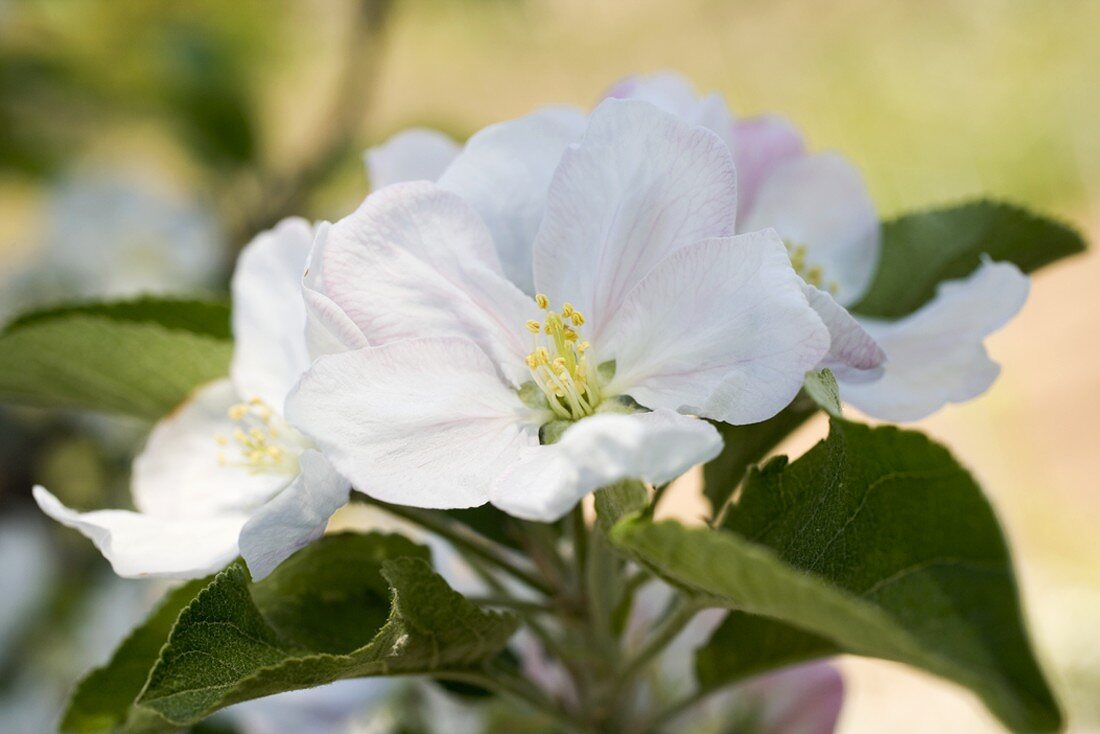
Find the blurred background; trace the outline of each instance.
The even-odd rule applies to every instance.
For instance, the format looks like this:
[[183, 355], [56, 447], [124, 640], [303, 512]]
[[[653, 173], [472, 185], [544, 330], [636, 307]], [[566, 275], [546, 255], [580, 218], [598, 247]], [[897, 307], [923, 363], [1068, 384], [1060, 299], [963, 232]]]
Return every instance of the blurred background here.
[[[1079, 226], [1091, 242], [1100, 240], [1100, 49], [1100, 3], [1092, 0], [847, 0], [827, 4], [792, 0], [263, 0], [156, 2], [145, 0], [0, 0], [0, 322], [27, 307], [68, 299], [153, 292], [224, 294], [235, 251], [257, 231], [290, 214], [336, 220], [367, 193], [360, 152], [407, 125], [433, 125], [461, 138], [489, 123], [553, 102], [589, 106], [622, 75], [670, 68], [686, 73], [702, 91], [720, 90], [738, 115], [776, 111], [793, 119], [815, 148], [839, 148], [862, 168], [883, 216], [984, 195], [1016, 201]], [[994, 390], [971, 404], [949, 407], [921, 427], [943, 442], [982, 480], [1010, 535], [1039, 652], [1070, 713], [1071, 732], [1100, 732], [1100, 450], [1095, 416], [1100, 415], [1100, 257], [1094, 251], [1039, 273], [1024, 313], [988, 345], [1005, 369]], [[33, 480], [49, 485], [65, 502], [81, 507], [125, 506], [127, 463], [147, 427], [120, 419], [3, 408], [0, 427], [0, 732], [47, 732], [74, 678], [107, 655], [158, 594], [148, 583], [117, 580], [83, 537], [43, 522], [28, 498]], [[849, 694], [840, 732], [1000, 732], [969, 694], [890, 663], [844, 659]], [[787, 448], [797, 454], [824, 433], [821, 423], [809, 425]]]

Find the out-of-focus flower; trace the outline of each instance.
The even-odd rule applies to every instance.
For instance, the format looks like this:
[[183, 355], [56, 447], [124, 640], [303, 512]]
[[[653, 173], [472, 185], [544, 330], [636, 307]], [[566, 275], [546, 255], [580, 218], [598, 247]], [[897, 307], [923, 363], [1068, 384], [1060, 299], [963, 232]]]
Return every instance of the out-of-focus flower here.
[[390, 502], [428, 507], [469, 507], [488, 501], [519, 517], [552, 521], [597, 487], [628, 477], [664, 482], [718, 453], [721, 439], [710, 425], [685, 413], [741, 424], [767, 419], [786, 406], [829, 347], [828, 332], [806, 301], [782, 243], [773, 232], [732, 236], [736, 199], [732, 161], [723, 143], [647, 104], [612, 100], [594, 111], [582, 143], [566, 150], [553, 176], [533, 251], [533, 282], [540, 293], [533, 300], [507, 278], [489, 227], [466, 200], [427, 182], [384, 187], [317, 241], [313, 260], [322, 270], [315, 288], [326, 305], [315, 317], [329, 335], [360, 330], [351, 346], [372, 345], [318, 358], [288, 401], [288, 415], [359, 489]]
[[55, 560], [50, 552], [49, 539], [39, 518], [30, 517], [18, 512], [0, 519], [0, 587], [5, 590], [0, 596], [0, 667], [6, 663], [13, 644], [39, 607], [44, 604], [56, 573]]
[[371, 188], [376, 190], [394, 183], [417, 180], [436, 180], [459, 153], [462, 146], [442, 132], [425, 128], [409, 128], [394, 135], [381, 144], [366, 151], [363, 156]]
[[233, 280], [233, 328], [236, 342], [230, 377], [198, 389], [192, 398], [156, 426], [133, 466], [133, 495], [138, 511], [108, 510], [80, 513], [68, 509], [42, 487], [35, 487], [35, 498], [46, 513], [90, 538], [122, 576], [200, 577], [218, 570], [241, 553], [255, 578], [266, 576], [279, 562], [323, 532], [329, 516], [348, 499], [348, 485], [303, 435], [282, 417], [284, 398], [310, 362], [305, 340], [306, 315], [301, 293], [301, 280], [314, 230], [302, 219], [290, 219], [256, 238], [242, 253]]
[[645, 99], [663, 109], [714, 131], [729, 144], [737, 164], [740, 206], [739, 232], [773, 227], [786, 243], [793, 265], [806, 282], [809, 300], [831, 330], [834, 345], [825, 364], [837, 375], [843, 399], [871, 416], [894, 421], [918, 420], [949, 403], [972, 399], [991, 387], [1000, 369], [988, 356], [981, 342], [1017, 314], [1027, 297], [1030, 282], [1013, 264], [985, 262], [968, 278], [943, 284], [932, 301], [911, 315], [890, 323], [862, 318], [853, 320], [844, 308], [857, 303], [871, 282], [880, 255], [880, 226], [874, 206], [857, 169], [835, 152], [808, 154], [798, 132], [790, 123], [774, 115], [736, 121], [718, 94], [698, 98], [688, 80], [669, 72], [644, 77], [630, 77], [611, 88], [609, 96]]
[[314, 688], [287, 692], [238, 704], [228, 709], [218, 717], [231, 721], [242, 734], [349, 734], [386, 733], [396, 730], [396, 721], [391, 721], [384, 711], [386, 700], [400, 684], [397, 680], [384, 678], [342, 680]]
[[164, 183], [148, 175], [139, 176], [118, 171], [93, 169], [72, 175], [52, 190], [45, 207], [43, 240], [36, 260], [25, 270], [8, 277], [2, 309], [5, 314], [59, 300], [129, 297], [145, 293], [178, 293], [211, 288], [222, 269], [222, 236], [214, 219], [204, 208], [175, 194]]

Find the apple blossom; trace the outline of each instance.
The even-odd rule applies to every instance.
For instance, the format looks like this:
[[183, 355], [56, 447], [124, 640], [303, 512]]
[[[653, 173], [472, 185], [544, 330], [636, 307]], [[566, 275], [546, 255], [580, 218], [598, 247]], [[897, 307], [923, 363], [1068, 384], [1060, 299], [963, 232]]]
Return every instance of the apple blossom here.
[[933, 300], [914, 313], [890, 323], [849, 315], [844, 308], [857, 304], [873, 278], [881, 247], [879, 219], [859, 172], [841, 156], [831, 152], [808, 154], [797, 131], [786, 121], [773, 115], [736, 121], [729, 111], [717, 112], [716, 94], [698, 98], [685, 79], [668, 72], [647, 77], [631, 77], [612, 87], [608, 96], [646, 99], [669, 112], [715, 129], [730, 143], [739, 171], [740, 231], [773, 227], [787, 244], [794, 267], [806, 281], [809, 300], [830, 328], [834, 346], [825, 365], [835, 372], [843, 399], [867, 414], [885, 420], [906, 421], [923, 418], [950, 402], [961, 402], [981, 395], [995, 381], [1000, 369], [986, 354], [982, 340], [1008, 322], [1023, 307], [1030, 281], [1013, 264], [985, 262], [967, 278], [943, 284]]
[[314, 233], [308, 222], [292, 218], [256, 238], [242, 252], [233, 280], [233, 329], [236, 341], [230, 377], [199, 388], [187, 402], [157, 424], [133, 466], [132, 489], [137, 511], [107, 510], [79, 513], [66, 508], [42, 486], [33, 491], [41, 508], [53, 518], [91, 538], [120, 576], [200, 577], [221, 569], [241, 553], [255, 578], [266, 576], [278, 563], [322, 532], [330, 515], [347, 500], [349, 487], [324, 458], [282, 415], [284, 397], [310, 362], [305, 340], [306, 313], [301, 294], [301, 278]]
[[[312, 260], [320, 275], [307, 275], [307, 302], [325, 334], [345, 334], [352, 323], [359, 331], [348, 351], [320, 356], [287, 401], [287, 415], [359, 489], [385, 501], [427, 507], [468, 507], [490, 502], [519, 517], [552, 521], [566, 512], [586, 493], [629, 476], [662, 483], [720, 451], [718, 432], [695, 415], [741, 424], [765, 420], [784, 408], [829, 348], [828, 332], [808, 303], [781, 241], [772, 231], [733, 236], [736, 201], [733, 163], [723, 141], [643, 102], [605, 101], [591, 116], [581, 144], [566, 146], [550, 180], [532, 257], [533, 299], [507, 277], [493, 226], [463, 197], [427, 181], [391, 185], [371, 194], [359, 209], [318, 238]], [[325, 307], [314, 307], [310, 289]]]

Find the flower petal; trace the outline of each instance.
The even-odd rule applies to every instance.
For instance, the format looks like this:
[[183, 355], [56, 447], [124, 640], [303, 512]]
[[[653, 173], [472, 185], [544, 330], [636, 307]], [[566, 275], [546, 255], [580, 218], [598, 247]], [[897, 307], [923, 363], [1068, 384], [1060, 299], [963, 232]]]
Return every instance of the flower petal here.
[[720, 136], [730, 149], [735, 151], [734, 140], [735, 122], [723, 96], [717, 92], [700, 97], [691, 83], [684, 76], [672, 71], [664, 71], [652, 74], [630, 76], [618, 81], [604, 96], [608, 98], [629, 99], [647, 102], [682, 119], [690, 124], [705, 127]]
[[830, 336], [830, 349], [818, 368], [829, 368], [838, 378], [842, 376], [853, 381], [868, 381], [882, 375], [882, 364], [885, 360], [885, 353], [852, 315], [835, 301], [830, 294], [804, 282], [803, 291], [811, 308], [813, 308], [827, 328]]
[[[218, 436], [230, 437], [237, 426], [228, 416], [228, 411], [240, 398], [228, 380], [218, 380], [198, 389], [186, 403], [156, 424], [144, 448], [133, 463], [132, 490], [135, 504], [142, 513], [162, 518], [181, 519], [214, 517], [229, 512], [248, 512], [267, 501], [291, 481], [291, 476], [273, 473], [255, 473], [232, 461], [235, 450], [232, 446], [221, 447], [216, 440]], [[223, 454], [230, 460], [222, 462]]]
[[313, 227], [302, 218], [287, 218], [271, 230], [259, 234], [241, 251], [232, 281], [234, 349], [231, 374], [236, 389], [246, 398], [258, 397], [280, 413], [287, 393], [310, 363], [305, 338], [306, 316], [302, 293], [302, 277], [314, 235]]
[[736, 205], [735, 174], [728, 147], [711, 132], [687, 124], [647, 103], [608, 99], [592, 113], [590, 126], [581, 145], [567, 150], [551, 182], [546, 213], [535, 244], [535, 281], [539, 291], [547, 294], [553, 303], [571, 302], [588, 317], [587, 332], [595, 342], [630, 291], [661, 260], [682, 247], [706, 238], [733, 234]]
[[630, 414], [598, 414], [582, 419], [568, 428], [556, 444], [531, 446], [521, 451], [515, 464], [501, 475], [493, 485], [492, 503], [507, 513], [528, 520], [551, 522], [563, 516], [589, 492], [624, 479], [635, 478], [655, 484], [671, 481], [696, 465], [712, 459], [721, 451], [722, 441], [716, 429], [705, 421], [680, 415], [672, 411], [660, 410], [654, 412]]
[[788, 120], [777, 115], [762, 115], [736, 121], [734, 125], [734, 158], [738, 176], [739, 220], [744, 221], [756, 199], [761, 184], [779, 163], [801, 156], [805, 153], [805, 146], [800, 133]]
[[832, 734], [835, 730], [844, 701], [844, 685], [842, 675], [834, 668], [825, 662], [814, 662], [788, 668], [758, 677], [735, 689], [736, 694], [756, 716], [755, 720], [762, 734]]
[[880, 228], [876, 212], [859, 172], [839, 154], [827, 152], [792, 159], [775, 166], [759, 187], [754, 205], [741, 223], [742, 230], [747, 232], [772, 226], [790, 246], [806, 246], [806, 267], [819, 266], [822, 270], [824, 283], [835, 286], [835, 299], [842, 305], [854, 304], [869, 285], [878, 260], [880, 244]]
[[239, 540], [240, 550], [254, 580], [259, 580], [267, 576], [284, 560], [301, 548], [322, 535], [330, 517], [348, 501], [349, 483], [336, 472], [322, 455], [314, 450], [307, 450], [299, 457], [300, 473], [292, 483], [253, 514], [241, 531]]
[[435, 181], [460, 152], [461, 146], [444, 133], [426, 128], [411, 128], [393, 135], [380, 145], [369, 148], [363, 155], [372, 191], [396, 183], [421, 180]]
[[733, 424], [748, 424], [768, 419], [788, 404], [801, 388], [805, 373], [816, 366], [829, 349], [829, 335], [819, 316], [808, 306], [801, 281], [791, 268], [785, 248], [774, 231], [768, 230], [727, 238], [711, 239], [683, 249], [663, 262], [632, 291], [612, 327], [612, 341], [592, 347], [600, 360], [616, 359], [616, 373], [607, 390], [611, 394], [625, 392], [647, 407], [691, 412]]
[[221, 569], [237, 556], [237, 537], [247, 518], [244, 513], [230, 513], [212, 517], [190, 518], [157, 517], [141, 513], [121, 510], [104, 510], [82, 513], [69, 509], [43, 487], [37, 485], [33, 491], [36, 502], [47, 515], [67, 526], [77, 530], [90, 539], [110, 563], [117, 574], [124, 577], [200, 578]]
[[326, 294], [322, 252], [325, 248], [332, 225], [327, 222], [320, 222], [316, 227], [316, 233], [302, 282], [302, 290], [306, 308], [306, 343], [311, 360], [318, 356], [361, 348], [370, 345], [362, 331], [340, 307]]
[[506, 276], [529, 295], [534, 293], [532, 266], [534, 240], [543, 215], [551, 178], [567, 145], [581, 139], [586, 123], [586, 116], [577, 109], [565, 107], [548, 107], [526, 116], [487, 127], [471, 137], [463, 150], [439, 179], [440, 187], [459, 195], [475, 208], [489, 227]]
[[494, 370], [493, 362], [471, 341], [459, 338], [413, 339], [319, 358], [288, 400], [288, 417], [314, 440], [334, 466], [357, 489], [386, 502], [430, 508], [457, 508], [481, 505], [489, 499], [489, 484], [520, 447], [538, 443], [537, 428], [540, 423]]
[[942, 283], [934, 299], [913, 314], [894, 322], [861, 319], [861, 324], [885, 351], [887, 359], [882, 377], [874, 382], [859, 384], [839, 379], [842, 399], [870, 416], [891, 421], [915, 421], [930, 415], [947, 403], [973, 399], [987, 390], [999, 374], [999, 365], [990, 359], [982, 343], [985, 338], [1005, 325], [1023, 306], [1029, 291], [1029, 280], [1014, 264], [987, 262], [965, 279]]
[[470, 205], [457, 196], [426, 182], [395, 184], [371, 195], [356, 212], [332, 226], [324, 242], [319, 241], [324, 293], [356, 324], [371, 344], [379, 345], [410, 338], [464, 336], [476, 342], [512, 379], [525, 380], [527, 372], [522, 360], [527, 353], [524, 323], [539, 314], [533, 301], [503, 276], [488, 230]]

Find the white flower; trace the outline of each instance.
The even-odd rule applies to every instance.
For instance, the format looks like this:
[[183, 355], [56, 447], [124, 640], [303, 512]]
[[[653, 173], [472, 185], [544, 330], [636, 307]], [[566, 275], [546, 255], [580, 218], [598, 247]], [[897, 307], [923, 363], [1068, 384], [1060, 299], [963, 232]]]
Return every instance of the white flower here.
[[[287, 415], [358, 489], [388, 502], [440, 508], [493, 504], [520, 517], [553, 521], [593, 489], [630, 476], [661, 483], [718, 453], [721, 441], [712, 426], [685, 413], [741, 424], [768, 419], [787, 404], [829, 347], [828, 332], [807, 302], [780, 239], [771, 231], [734, 236], [736, 201], [733, 165], [725, 145], [712, 134], [639, 102], [606, 101], [593, 113], [581, 144], [565, 146], [546, 193], [537, 237], [495, 242], [492, 233], [528, 231], [530, 211], [509, 209], [498, 213], [512, 222], [492, 221], [492, 206], [477, 209], [465, 198], [426, 181], [393, 185], [372, 194], [359, 209], [316, 240], [306, 298], [324, 338], [342, 334], [349, 350], [319, 358], [287, 401]], [[523, 258], [534, 265], [515, 277], [538, 288], [534, 299], [504, 275]], [[470, 144], [465, 151], [496, 160], [498, 151]], [[526, 152], [528, 160], [548, 158], [544, 146]], [[653, 412], [632, 412], [636, 402]], [[520, 176], [499, 183], [522, 185]]]
[[137, 511], [109, 510], [80, 513], [68, 509], [42, 487], [35, 487], [34, 496], [45, 513], [91, 538], [120, 576], [200, 577], [220, 569], [241, 553], [255, 578], [266, 576], [278, 563], [322, 532], [330, 515], [347, 500], [349, 487], [310, 442], [282, 417], [284, 398], [310, 362], [305, 340], [306, 315], [301, 293], [301, 278], [314, 233], [306, 221], [292, 218], [256, 238], [241, 254], [233, 280], [233, 328], [236, 341], [230, 377], [201, 387], [185, 404], [157, 424], [133, 466], [132, 489]]
[[859, 302], [873, 278], [880, 251], [880, 227], [876, 211], [857, 169], [833, 152], [807, 154], [799, 134], [788, 122], [774, 116], [737, 120], [727, 111], [719, 115], [714, 94], [698, 99], [686, 79], [666, 72], [652, 77], [633, 77], [612, 88], [611, 96], [643, 98], [687, 120], [700, 120], [705, 107], [707, 125], [723, 133], [734, 154], [739, 173], [740, 231], [773, 227], [787, 244], [793, 264], [807, 283], [807, 297], [830, 329], [833, 344], [825, 364], [837, 375], [843, 399], [869, 415], [886, 420], [905, 421], [924, 418], [948, 403], [972, 399], [990, 388], [1000, 369], [987, 355], [981, 342], [1011, 319], [1025, 302], [1030, 282], [1013, 264], [984, 262], [970, 277], [941, 285], [936, 297], [917, 312], [891, 323], [851, 316], [844, 308]]

